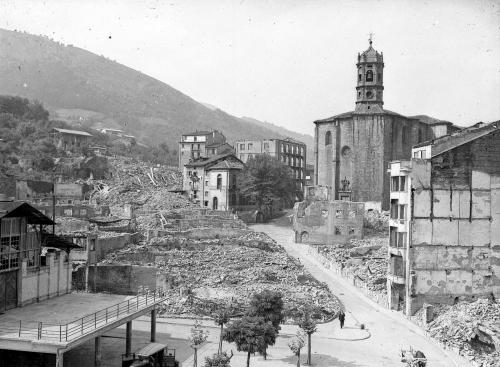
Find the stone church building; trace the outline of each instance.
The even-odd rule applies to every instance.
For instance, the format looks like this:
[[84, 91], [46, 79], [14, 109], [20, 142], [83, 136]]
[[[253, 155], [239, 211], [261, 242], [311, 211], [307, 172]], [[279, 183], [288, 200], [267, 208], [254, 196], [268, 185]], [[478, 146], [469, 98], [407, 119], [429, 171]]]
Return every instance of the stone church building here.
[[391, 111], [384, 109], [383, 94], [384, 63], [383, 54], [374, 50], [371, 38], [369, 48], [358, 56], [357, 71], [356, 101], [354, 110], [323, 119], [315, 121], [315, 184], [329, 187], [330, 200], [345, 200], [365, 202], [365, 209], [387, 210], [389, 206], [389, 177], [387, 170], [390, 162], [396, 160], [406, 160], [411, 158], [411, 150], [413, 145], [445, 135], [458, 129], [450, 122], [433, 119], [426, 116], [407, 117]]

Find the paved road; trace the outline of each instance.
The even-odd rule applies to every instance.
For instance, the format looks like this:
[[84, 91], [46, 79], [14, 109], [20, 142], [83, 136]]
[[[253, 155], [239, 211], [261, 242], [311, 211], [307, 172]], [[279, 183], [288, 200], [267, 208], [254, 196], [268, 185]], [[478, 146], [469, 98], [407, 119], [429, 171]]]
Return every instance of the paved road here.
[[[467, 362], [444, 351], [425, 337], [419, 328], [404, 318], [400, 313], [388, 310], [371, 301], [338, 275], [331, 272], [309, 254], [305, 245], [294, 243], [292, 229], [272, 224], [252, 225], [254, 230], [266, 233], [284, 247], [290, 255], [299, 258], [306, 268], [319, 280], [327, 283], [333, 293], [337, 295], [348, 311], [346, 317], [347, 330], [340, 330], [336, 321], [330, 324], [322, 325], [313, 337], [312, 348], [315, 353], [327, 362], [317, 365], [326, 366], [345, 366], [349, 367], [374, 366], [402, 366], [399, 360], [400, 349], [411, 346], [424, 352], [428, 358], [428, 367], [462, 366], [470, 366]], [[370, 334], [369, 338], [362, 340], [350, 341], [345, 339], [355, 339], [355, 332], [361, 332], [354, 328], [358, 323], [365, 323]]]

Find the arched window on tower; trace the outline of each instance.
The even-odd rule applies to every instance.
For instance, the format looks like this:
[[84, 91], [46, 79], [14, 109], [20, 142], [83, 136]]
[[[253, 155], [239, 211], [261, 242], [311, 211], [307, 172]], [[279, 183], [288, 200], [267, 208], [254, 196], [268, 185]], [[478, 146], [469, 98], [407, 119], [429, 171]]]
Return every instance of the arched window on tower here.
[[369, 82], [373, 82], [373, 72], [372, 70], [368, 70], [366, 73], [366, 81]]
[[325, 146], [331, 145], [332, 141], [331, 143], [331, 132], [329, 131], [328, 130], [325, 136]]

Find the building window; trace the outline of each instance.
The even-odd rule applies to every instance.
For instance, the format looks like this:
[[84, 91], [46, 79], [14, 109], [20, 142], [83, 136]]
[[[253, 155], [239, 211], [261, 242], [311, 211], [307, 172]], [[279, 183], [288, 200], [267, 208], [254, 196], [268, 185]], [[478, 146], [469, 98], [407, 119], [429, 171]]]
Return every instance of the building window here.
[[248, 143], [248, 150], [252, 150], [253, 148], [253, 143]]
[[399, 204], [398, 200], [391, 200], [391, 201], [390, 213], [391, 219], [395, 220], [398, 219], [398, 208]]
[[182, 143], [181, 146], [184, 150], [185, 146], [184, 143], [183, 145]]
[[418, 143], [422, 142], [423, 140], [423, 133], [421, 129], [419, 129], [418, 132]]
[[240, 150], [245, 150], [245, 144], [243, 143], [244, 144], [240, 144]]
[[381, 73], [378, 73], [377, 76], [377, 82], [379, 82], [379, 84], [382, 80]]
[[331, 132], [329, 131], [328, 130], [325, 136], [325, 144], [326, 146], [331, 145], [332, 142], [330, 141], [332, 140], [331, 136]]
[[358, 76], [358, 81], [361, 81], [362, 80], [362, 76], [360, 73]]
[[372, 70], [368, 70], [366, 73], [366, 81], [369, 82], [373, 82], [373, 72]]
[[269, 149], [269, 144], [270, 143], [266, 142], [264, 144], [264, 149]]
[[219, 174], [217, 176], [217, 190], [221, 190], [222, 188], [222, 176], [223, 175]]
[[197, 137], [195, 135], [194, 139], [195, 143], [197, 141]]

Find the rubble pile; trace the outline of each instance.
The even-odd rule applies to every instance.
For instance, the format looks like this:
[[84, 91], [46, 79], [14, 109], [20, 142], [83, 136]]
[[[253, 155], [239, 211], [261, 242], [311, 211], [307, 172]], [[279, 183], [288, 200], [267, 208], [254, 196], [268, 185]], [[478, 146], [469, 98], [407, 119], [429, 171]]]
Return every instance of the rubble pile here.
[[487, 299], [479, 299], [472, 303], [464, 302], [460, 302], [452, 306], [441, 307], [437, 310], [438, 316], [431, 322], [427, 326], [427, 330], [430, 335], [449, 347], [459, 350], [460, 354], [466, 357], [478, 366], [498, 366], [498, 361], [500, 361], [500, 304], [491, 301]]
[[336, 246], [324, 245], [318, 247], [318, 251], [325, 257], [331, 261], [333, 261], [365, 282], [370, 290], [382, 293], [386, 293], [387, 268], [388, 264], [387, 249], [387, 237], [374, 236], [363, 239], [351, 239], [346, 245], [334, 245]]
[[118, 157], [110, 159], [111, 173], [109, 179], [94, 180], [90, 182], [95, 187], [91, 197], [94, 202], [100, 205], [109, 205], [112, 213], [119, 216], [126, 216], [124, 208], [127, 203], [134, 209], [138, 211], [136, 218], [139, 230], [156, 228], [160, 225], [155, 214], [160, 210], [167, 210], [182, 208], [193, 208], [197, 207], [186, 198], [174, 192], [182, 187], [182, 176], [178, 169], [161, 166], [153, 167], [143, 162], [134, 160], [130, 158]]
[[[284, 298], [286, 314], [290, 323], [298, 314], [300, 307], [307, 304], [315, 306], [317, 318], [322, 321], [329, 320], [337, 314], [340, 306], [337, 298], [332, 295], [327, 286], [313, 278], [296, 259], [292, 258], [274, 241], [265, 234], [248, 231], [232, 238], [217, 238], [198, 240], [193, 239], [185, 240], [175, 237], [176, 245], [171, 247], [173, 238], [154, 238], [149, 244], [144, 243], [126, 248], [107, 255], [105, 263], [125, 262], [145, 265], [154, 263], [170, 289], [169, 296], [164, 309], [165, 314], [187, 317], [192, 316], [210, 316], [216, 308], [231, 303], [238, 312], [244, 312], [245, 304], [252, 293], [268, 289], [281, 292]], [[190, 246], [179, 246], [183, 241]]]
[[389, 225], [390, 213], [386, 211], [381, 212], [374, 210], [370, 210], [365, 212], [364, 219], [364, 231], [365, 235], [387, 234], [389, 229]]

